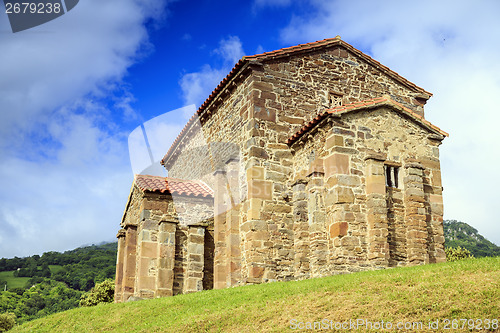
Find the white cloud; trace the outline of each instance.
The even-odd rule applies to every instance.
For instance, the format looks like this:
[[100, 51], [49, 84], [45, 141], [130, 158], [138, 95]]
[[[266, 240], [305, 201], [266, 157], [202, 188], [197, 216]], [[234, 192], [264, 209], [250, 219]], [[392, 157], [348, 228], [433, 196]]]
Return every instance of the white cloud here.
[[[134, 100], [134, 96], [122, 88], [122, 80], [129, 66], [152, 51], [145, 23], [157, 24], [165, 14], [164, 7], [168, 1], [138, 0], [82, 1], [70, 12], [55, 20], [35, 28], [12, 34], [6, 20], [0, 20], [0, 74], [0, 152], [2, 156], [0, 166], [0, 257], [27, 255], [50, 250], [66, 250], [82, 244], [114, 239], [133, 176], [127, 154], [126, 133], [113, 119], [130, 119], [136, 116], [131, 104]], [[113, 109], [108, 108], [109, 100], [115, 104]]]
[[342, 39], [352, 44], [418, 85], [435, 94], [426, 105], [426, 118], [451, 134], [441, 147], [441, 156], [444, 187], [445, 218], [461, 220], [470, 224], [495, 243], [500, 244], [500, 226], [498, 222], [496, 189], [500, 187], [500, 178], [496, 177], [500, 159], [496, 146], [500, 139], [500, 132], [496, 127], [500, 120], [500, 113], [496, 110], [495, 101], [500, 94], [500, 64], [495, 60], [500, 50], [500, 22], [497, 17], [500, 7], [499, 1], [468, 2], [464, 1], [422, 1], [418, 2], [386, 1], [323, 1], [315, 0], [310, 2], [317, 10], [304, 16], [294, 17], [281, 34], [284, 43], [301, 43], [341, 35]]
[[265, 51], [262, 45], [258, 45], [257, 50], [256, 48], [255, 54], [261, 54], [265, 52]]
[[166, 170], [160, 164], [160, 162], [185, 125], [197, 109], [193, 104], [181, 108], [170, 111], [149, 120], [132, 131], [128, 139], [129, 155], [132, 168], [134, 174], [145, 174], [161, 176], [166, 176]]
[[2, 256], [34, 254], [53, 249], [62, 250], [72, 248], [81, 244], [113, 239], [132, 178], [123, 141], [120, 137], [112, 137], [107, 133], [100, 130], [95, 122], [83, 116], [68, 112], [52, 122], [49, 127], [54, 140], [61, 145], [50, 158], [36, 158], [32, 160], [28, 157], [7, 156], [0, 164], [0, 173], [2, 180], [0, 211], [0, 223], [3, 239], [0, 245], [0, 252]]
[[183, 98], [186, 105], [190, 104], [201, 105], [219, 83], [229, 72], [236, 62], [244, 56], [244, 53], [241, 42], [237, 36], [231, 36], [226, 39], [221, 40], [218, 48], [213, 51], [224, 60], [221, 68], [214, 68], [208, 64], [203, 65], [199, 72], [189, 73], [186, 74], [181, 78], [180, 83], [183, 94]]
[[244, 53], [240, 39], [236, 36], [231, 36], [226, 39], [221, 40], [219, 44], [219, 48], [217, 48], [214, 52], [220, 55], [224, 60], [226, 64], [234, 65], [237, 62], [244, 56]]

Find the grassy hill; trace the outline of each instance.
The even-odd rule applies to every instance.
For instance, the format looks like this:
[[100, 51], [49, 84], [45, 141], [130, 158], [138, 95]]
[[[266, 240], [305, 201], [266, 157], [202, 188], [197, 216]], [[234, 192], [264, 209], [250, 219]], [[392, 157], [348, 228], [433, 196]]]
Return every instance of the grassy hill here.
[[30, 278], [28, 277], [16, 277], [13, 275], [14, 271], [3, 271], [5, 272], [0, 272], [0, 291], [4, 291], [5, 283], [8, 285], [9, 289], [14, 288], [23, 288], [26, 284]]
[[440, 327], [437, 331], [445, 331], [446, 320], [457, 319], [456, 323], [465, 329], [453, 329], [454, 332], [467, 331], [468, 323], [459, 319], [500, 319], [500, 257], [462, 260], [455, 262], [359, 273], [300, 281], [281, 282], [209, 291], [166, 298], [119, 304], [105, 304], [90, 308], [79, 308], [56, 314], [29, 322], [15, 328], [12, 332], [95, 332], [99, 331], [128, 332], [273, 332], [288, 331], [292, 328], [307, 328], [307, 323], [325, 326], [359, 321], [361, 331], [365, 331], [369, 321], [375, 327], [383, 321], [386, 326], [389, 322], [395, 327], [400, 322], [407, 325], [417, 325], [408, 331], [428, 331], [429, 320]]
[[[0, 271], [0, 291], [3, 291], [5, 286], [4, 281], [7, 285], [7, 289], [22, 288], [26, 288], [27, 283], [30, 279], [30, 277], [15, 277], [14, 274], [15, 271]], [[52, 273], [56, 273], [62, 270], [63, 267], [58, 265], [49, 265], [50, 270]]]

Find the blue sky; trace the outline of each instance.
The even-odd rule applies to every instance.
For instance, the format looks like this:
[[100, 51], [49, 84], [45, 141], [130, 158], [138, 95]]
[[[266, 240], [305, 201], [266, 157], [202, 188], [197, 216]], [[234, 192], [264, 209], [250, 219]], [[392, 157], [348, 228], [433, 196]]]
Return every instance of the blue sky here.
[[[11, 33], [6, 14], [0, 12], [0, 204], [0, 257], [26, 256], [52, 250], [63, 251], [82, 245], [114, 240], [125, 205], [133, 177], [128, 148], [128, 136], [137, 126], [168, 111], [192, 104], [199, 106], [240, 57], [340, 35], [347, 42], [434, 94], [426, 106], [426, 118], [451, 134], [440, 147], [444, 187], [445, 218], [461, 220], [470, 224], [490, 240], [500, 245], [500, 223], [496, 207], [500, 181], [496, 174], [500, 164], [497, 96], [500, 96], [500, 64], [497, 60], [500, 49], [500, 3], [496, 1], [365, 1], [273, 0], [233, 1], [82, 0], [72, 11], [46, 24], [15, 34]], [[181, 111], [167, 114], [172, 126], [168, 129], [170, 137], [175, 137], [177, 128], [182, 127], [186, 115]]]

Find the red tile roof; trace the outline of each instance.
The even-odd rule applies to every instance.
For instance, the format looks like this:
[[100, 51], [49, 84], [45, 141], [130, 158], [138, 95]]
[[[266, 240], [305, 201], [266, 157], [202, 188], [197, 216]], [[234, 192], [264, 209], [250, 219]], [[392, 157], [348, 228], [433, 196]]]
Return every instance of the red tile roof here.
[[249, 56], [245, 56], [235, 64], [233, 68], [212, 92], [209, 96], [196, 112], [189, 120], [161, 161], [161, 165], [165, 165], [188, 131], [190, 127], [200, 115], [202, 115], [206, 109], [215, 99], [218, 94], [222, 92], [229, 82], [248, 65], [250, 61], [275, 59], [322, 47], [337, 45], [342, 46], [382, 71], [397, 81], [422, 94], [431, 97], [432, 93], [428, 92], [422, 88], [414, 84], [367, 55], [340, 39], [340, 35], [336, 37], [298, 45], [260, 54]]
[[135, 183], [142, 191], [182, 195], [186, 196], [207, 197], [213, 197], [213, 190], [203, 182], [199, 181], [191, 181], [168, 177], [164, 177], [147, 175], [135, 175]]
[[366, 109], [370, 109], [381, 106], [388, 106], [408, 116], [423, 126], [443, 136], [448, 137], [449, 134], [431, 123], [423, 117], [410, 109], [395, 101], [388, 97], [379, 97], [373, 99], [352, 103], [325, 110], [303, 126], [303, 127], [287, 140], [289, 146], [301, 138], [305, 134], [321, 122], [322, 120], [331, 115], [341, 115], [345, 113]]

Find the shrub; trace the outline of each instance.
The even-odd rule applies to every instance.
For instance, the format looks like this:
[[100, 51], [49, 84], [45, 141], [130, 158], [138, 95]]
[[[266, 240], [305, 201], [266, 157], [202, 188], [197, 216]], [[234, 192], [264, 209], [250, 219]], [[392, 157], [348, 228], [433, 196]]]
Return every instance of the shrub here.
[[109, 279], [97, 284], [88, 292], [82, 295], [80, 301], [80, 306], [94, 306], [101, 303], [112, 303], [114, 299], [114, 286], [115, 288], [114, 280], [109, 280]]
[[16, 323], [15, 320], [16, 316], [12, 313], [2, 313], [4, 314], [0, 314], [0, 332], [4, 332], [9, 330], [13, 328], [14, 327]]
[[448, 262], [451, 262], [474, 257], [469, 250], [466, 249], [459, 246], [457, 248], [449, 247], [445, 248], [446, 257]]

